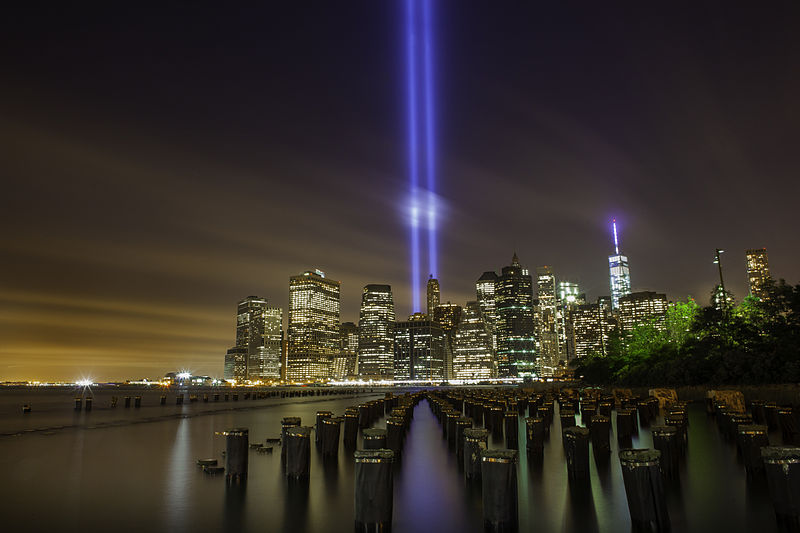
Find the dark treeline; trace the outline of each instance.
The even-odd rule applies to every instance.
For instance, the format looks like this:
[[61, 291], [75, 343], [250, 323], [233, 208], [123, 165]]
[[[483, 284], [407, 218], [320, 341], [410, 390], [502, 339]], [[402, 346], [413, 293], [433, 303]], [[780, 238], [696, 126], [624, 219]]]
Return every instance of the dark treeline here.
[[671, 306], [664, 321], [665, 328], [657, 328], [655, 323], [642, 324], [625, 334], [615, 332], [609, 340], [605, 355], [593, 354], [575, 362], [575, 374], [590, 384], [614, 384], [630, 386], [666, 385], [673, 386], [708, 384], [756, 384], [800, 382], [800, 285], [792, 286], [782, 281], [768, 285], [769, 297], [762, 300], [748, 296], [740, 303], [721, 310], [711, 307], [702, 308], [692, 299]]

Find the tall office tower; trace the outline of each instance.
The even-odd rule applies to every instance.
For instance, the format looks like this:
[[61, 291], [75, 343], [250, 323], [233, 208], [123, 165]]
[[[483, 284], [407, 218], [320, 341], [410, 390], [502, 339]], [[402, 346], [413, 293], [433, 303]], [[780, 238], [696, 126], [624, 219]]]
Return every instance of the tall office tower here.
[[339, 330], [340, 310], [340, 282], [326, 278], [324, 272], [315, 270], [291, 277], [289, 287], [289, 313], [286, 380], [304, 382], [323, 380], [329, 377], [332, 358], [339, 352], [340, 346]]
[[268, 307], [264, 310], [263, 315], [264, 324], [263, 345], [260, 349], [259, 367], [256, 373], [258, 379], [275, 381], [281, 379], [282, 369], [282, 356], [284, 339], [283, 324], [283, 308]]
[[338, 380], [342, 380], [355, 377], [357, 373], [358, 345], [359, 341], [358, 326], [352, 322], [345, 322], [340, 325], [340, 348], [339, 353], [333, 359], [332, 378]]
[[610, 286], [611, 290], [612, 310], [617, 311], [620, 297], [631, 293], [631, 281], [628, 260], [627, 256], [620, 253], [619, 243], [615, 219], [613, 220], [613, 227], [615, 254], [609, 256]]
[[485, 321], [479, 301], [469, 301], [461, 312], [461, 318], [456, 331], [453, 356], [453, 379], [490, 379], [496, 376], [496, 372], [492, 342], [492, 335]]
[[427, 283], [427, 313], [429, 317], [433, 316], [434, 309], [440, 304], [440, 288], [438, 280], [431, 275]]
[[453, 353], [456, 331], [461, 318], [462, 309], [460, 305], [448, 303], [438, 305], [434, 308], [432, 318], [444, 331], [446, 338], [445, 365], [445, 376], [448, 380], [453, 377]]
[[236, 335], [235, 346], [239, 348], [244, 348], [247, 352], [245, 378], [254, 381], [258, 380], [264, 363], [264, 354], [262, 349], [264, 344], [264, 312], [268, 304], [267, 299], [256, 296], [249, 296], [237, 303]]
[[605, 355], [610, 332], [615, 325], [614, 319], [610, 311], [610, 306], [599, 299], [597, 304], [580, 304], [573, 307], [570, 311], [575, 349], [575, 357], [581, 358], [591, 354]]
[[668, 304], [666, 295], [648, 291], [642, 291], [633, 293], [620, 297], [618, 311], [620, 327], [623, 332], [629, 332], [639, 324], [653, 323], [657, 329], [662, 330], [666, 327], [664, 323]]
[[407, 321], [399, 321], [394, 324], [394, 370], [395, 380], [411, 380], [440, 381], [445, 379], [445, 364], [446, 336], [440, 326], [421, 312], [410, 316]]
[[746, 251], [747, 271], [750, 295], [763, 300], [769, 296], [766, 288], [767, 283], [770, 278], [767, 253], [766, 247], [758, 249], [751, 249]]
[[511, 265], [503, 268], [495, 286], [498, 377], [527, 376], [535, 374], [537, 362], [533, 312], [533, 303], [532, 280], [528, 270], [522, 267], [515, 252]]
[[497, 274], [493, 271], [488, 271], [483, 273], [476, 283], [476, 290], [477, 300], [480, 306], [483, 318], [492, 336], [492, 342], [493, 350], [497, 349], [497, 342], [495, 330], [496, 315], [495, 286], [497, 279]]
[[223, 378], [226, 380], [234, 380], [238, 382], [243, 382], [247, 380], [248, 355], [248, 351], [246, 347], [241, 347], [235, 346], [227, 350], [225, 357]]
[[394, 352], [392, 326], [395, 320], [395, 315], [391, 287], [387, 285], [371, 284], [363, 288], [359, 322], [359, 341], [358, 345], [359, 363], [359, 375], [366, 378], [388, 380], [394, 379]]
[[572, 315], [571, 311], [577, 306], [585, 303], [585, 294], [581, 294], [577, 283], [566, 281], [560, 281], [558, 284], [558, 307], [556, 317], [556, 322], [558, 334], [559, 352], [559, 362], [567, 363], [577, 357], [574, 325], [571, 319]]
[[553, 376], [561, 358], [561, 342], [560, 335], [562, 326], [559, 314], [555, 277], [549, 266], [543, 266], [536, 269], [537, 277], [537, 296], [538, 304], [536, 309], [537, 313], [536, 322], [538, 326], [538, 338], [540, 347], [539, 358], [540, 374], [546, 376]]

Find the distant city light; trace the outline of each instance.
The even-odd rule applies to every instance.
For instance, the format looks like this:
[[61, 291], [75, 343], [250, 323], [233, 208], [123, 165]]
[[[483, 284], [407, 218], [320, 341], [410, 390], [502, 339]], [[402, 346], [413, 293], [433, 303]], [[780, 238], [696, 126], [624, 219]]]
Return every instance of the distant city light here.
[[82, 380], [78, 380], [75, 384], [82, 387], [88, 387], [94, 385], [93, 380], [91, 379], [80, 379]]

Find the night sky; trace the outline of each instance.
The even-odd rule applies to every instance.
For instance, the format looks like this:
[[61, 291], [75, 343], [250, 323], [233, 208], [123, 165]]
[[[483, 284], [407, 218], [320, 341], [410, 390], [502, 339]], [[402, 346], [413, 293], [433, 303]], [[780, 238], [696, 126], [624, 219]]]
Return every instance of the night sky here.
[[[408, 234], [404, 213], [408, 189], [403, 2], [366, 0], [270, 3], [260, 11], [205, 9], [186, 4], [147, 10], [135, 4], [85, 7], [72, 3], [6, 8], [0, 23], [0, 177], [0, 380], [157, 377], [178, 368], [219, 377], [225, 350], [233, 344], [236, 301], [253, 293], [287, 309], [289, 276], [317, 267], [342, 283], [342, 320], [357, 320], [361, 289], [366, 283], [391, 283], [398, 316], [410, 313]], [[483, 271], [507, 266], [515, 249], [525, 267], [551, 265], [559, 279], [577, 281], [590, 299], [609, 294], [607, 256], [612, 250], [609, 220], [617, 216], [635, 290], [659, 290], [673, 300], [691, 295], [706, 305], [717, 275], [712, 252], [721, 247], [727, 284], [739, 299], [746, 294], [744, 250], [767, 246], [773, 275], [797, 284], [800, 261], [797, 237], [800, 143], [800, 3], [772, 2], [769, 9], [738, 8], [726, 3], [628, 3], [611, 9], [607, 3], [449, 1], [434, 4], [437, 166], [440, 200], [440, 277], [443, 299], [463, 304], [474, 297], [474, 283]]]

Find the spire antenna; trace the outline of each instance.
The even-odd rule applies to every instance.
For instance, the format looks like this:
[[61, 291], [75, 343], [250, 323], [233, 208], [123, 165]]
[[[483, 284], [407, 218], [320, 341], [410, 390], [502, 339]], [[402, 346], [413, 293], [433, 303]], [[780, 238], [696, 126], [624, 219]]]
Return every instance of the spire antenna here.
[[616, 218], [612, 219], [613, 231], [614, 238], [615, 254], [619, 256], [619, 246], [617, 229], [616, 222]]

